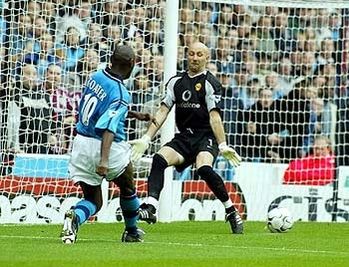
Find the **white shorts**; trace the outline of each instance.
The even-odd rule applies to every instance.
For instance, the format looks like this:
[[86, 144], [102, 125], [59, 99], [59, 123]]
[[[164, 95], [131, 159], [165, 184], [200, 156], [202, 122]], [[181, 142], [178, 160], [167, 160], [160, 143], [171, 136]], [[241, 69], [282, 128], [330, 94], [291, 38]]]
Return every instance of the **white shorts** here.
[[[103, 178], [96, 173], [96, 168], [99, 163], [101, 156], [100, 154], [101, 150], [101, 141], [94, 138], [86, 137], [78, 134], [74, 139], [72, 153], [69, 165], [69, 172], [71, 177], [75, 183], [82, 182], [93, 186], [100, 185], [102, 182]], [[123, 142], [113, 142], [111, 148], [109, 158], [109, 171], [106, 179], [111, 180], [121, 175], [126, 168], [130, 161], [131, 153], [131, 146], [127, 142], [121, 141]]]

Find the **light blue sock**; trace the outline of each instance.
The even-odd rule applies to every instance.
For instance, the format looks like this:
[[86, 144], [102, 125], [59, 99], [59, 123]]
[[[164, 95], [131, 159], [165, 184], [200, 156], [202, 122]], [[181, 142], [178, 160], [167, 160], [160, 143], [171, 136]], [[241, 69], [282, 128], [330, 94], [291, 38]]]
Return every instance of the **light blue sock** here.
[[129, 232], [134, 233], [136, 232], [137, 228], [138, 212], [140, 204], [139, 200], [136, 194], [136, 193], [131, 196], [120, 196], [120, 206], [122, 210], [125, 223], [126, 230]]
[[75, 205], [74, 210], [78, 218], [78, 224], [80, 225], [85, 222], [88, 218], [96, 213], [96, 206], [94, 203], [87, 200], [81, 200]]

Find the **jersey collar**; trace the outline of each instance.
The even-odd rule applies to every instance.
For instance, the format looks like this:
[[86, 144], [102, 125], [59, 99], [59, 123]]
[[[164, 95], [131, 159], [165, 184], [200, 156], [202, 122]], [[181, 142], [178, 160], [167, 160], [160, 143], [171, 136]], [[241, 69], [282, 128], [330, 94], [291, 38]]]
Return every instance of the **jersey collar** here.
[[203, 74], [205, 74], [206, 76], [207, 70], [205, 70], [197, 74], [192, 76], [188, 74], [190, 73], [188, 71], [187, 73], [190, 78], [192, 78], [197, 77]]
[[123, 83], [123, 80], [121, 76], [117, 74], [112, 72], [112, 70], [108, 67], [106, 67], [103, 71], [106, 75], [112, 79], [117, 81], [121, 83]]

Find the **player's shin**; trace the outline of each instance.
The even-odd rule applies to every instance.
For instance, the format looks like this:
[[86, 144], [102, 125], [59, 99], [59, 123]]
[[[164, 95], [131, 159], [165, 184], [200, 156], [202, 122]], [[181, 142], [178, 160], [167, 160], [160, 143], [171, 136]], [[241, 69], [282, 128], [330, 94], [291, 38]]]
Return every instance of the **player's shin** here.
[[150, 174], [148, 178], [148, 196], [158, 200], [159, 198], [164, 185], [164, 172], [168, 165], [167, 161], [160, 155], [159, 154], [155, 154], [153, 158], [153, 160]]
[[97, 212], [97, 208], [95, 204], [93, 202], [86, 200], [81, 200], [75, 205], [74, 210], [78, 220], [77, 221], [79, 225], [80, 225], [86, 221], [89, 217], [93, 215]]
[[198, 169], [198, 173], [201, 177], [207, 184], [212, 191], [216, 196], [223, 204], [226, 210], [226, 220], [230, 225], [232, 233], [237, 234], [243, 234], [243, 223], [239, 214], [234, 207], [232, 202], [229, 197], [229, 196], [222, 179], [218, 174], [214, 172], [211, 166], [203, 166]]
[[223, 181], [221, 177], [215, 172], [214, 171], [211, 166], [206, 165], [201, 167], [197, 171], [201, 178], [206, 182], [208, 186], [218, 199], [223, 203], [229, 200], [229, 197]]
[[125, 224], [125, 229], [130, 233], [136, 233], [137, 231], [137, 226], [138, 212], [140, 204], [139, 200], [135, 192], [134, 194], [126, 196], [121, 194], [120, 199], [120, 206], [122, 210], [124, 218]]

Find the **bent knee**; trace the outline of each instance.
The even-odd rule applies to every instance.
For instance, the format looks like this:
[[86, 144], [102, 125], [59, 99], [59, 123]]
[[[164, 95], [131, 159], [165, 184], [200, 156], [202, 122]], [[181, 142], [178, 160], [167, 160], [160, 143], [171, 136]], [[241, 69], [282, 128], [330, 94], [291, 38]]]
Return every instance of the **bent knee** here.
[[114, 180], [115, 184], [119, 187], [120, 193], [123, 196], [130, 196], [134, 194], [135, 193], [135, 189], [134, 180], [132, 176], [126, 176], [123, 175]]
[[213, 166], [205, 165], [198, 168], [197, 172], [200, 177], [204, 180], [205, 180], [209, 179], [212, 175], [213, 173], [214, 175], [214, 171], [212, 167]]
[[168, 166], [168, 164], [165, 158], [161, 155], [156, 153], [153, 158], [152, 165], [152, 169], [163, 170], [165, 170]]

